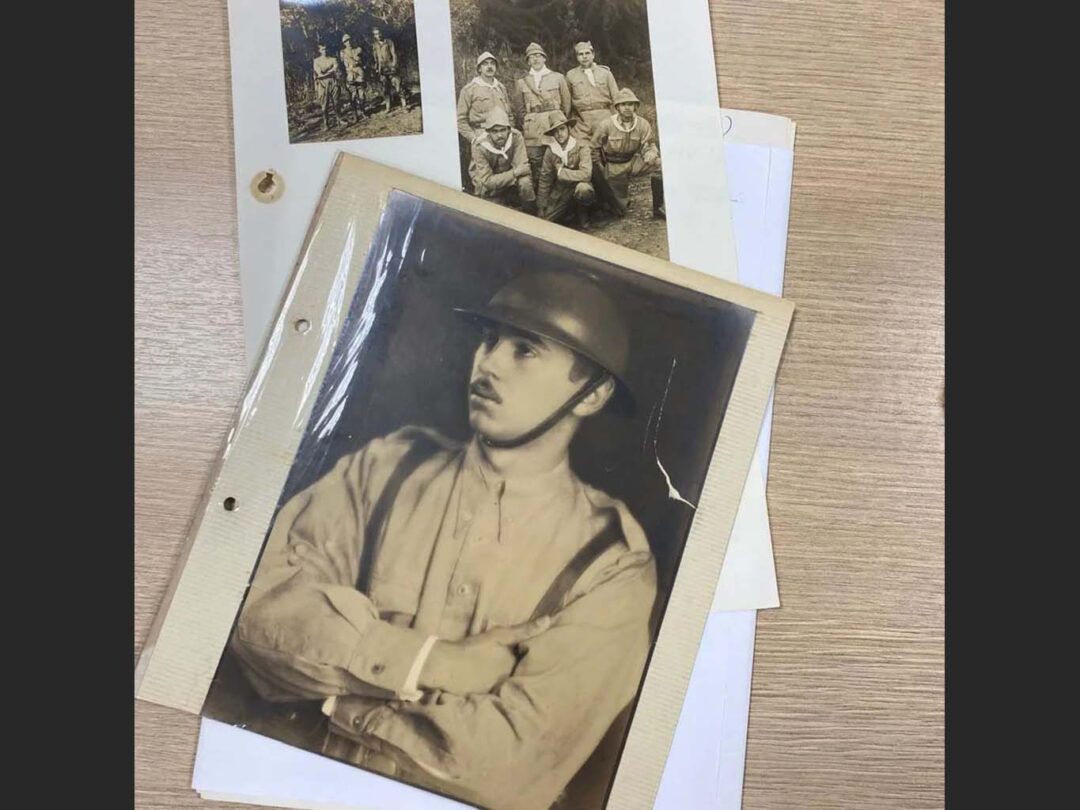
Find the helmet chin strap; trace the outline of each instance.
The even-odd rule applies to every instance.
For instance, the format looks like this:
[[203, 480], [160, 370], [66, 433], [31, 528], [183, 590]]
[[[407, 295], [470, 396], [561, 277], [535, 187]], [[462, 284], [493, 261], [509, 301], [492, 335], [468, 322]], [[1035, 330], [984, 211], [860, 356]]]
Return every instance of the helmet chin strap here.
[[582, 401], [595, 390], [610, 376], [607, 372], [601, 371], [594, 375], [584, 386], [548, 417], [532, 429], [514, 438], [502, 440], [481, 436], [481, 440], [485, 446], [500, 449], [516, 448], [535, 440], [552, 428], [568, 414]]

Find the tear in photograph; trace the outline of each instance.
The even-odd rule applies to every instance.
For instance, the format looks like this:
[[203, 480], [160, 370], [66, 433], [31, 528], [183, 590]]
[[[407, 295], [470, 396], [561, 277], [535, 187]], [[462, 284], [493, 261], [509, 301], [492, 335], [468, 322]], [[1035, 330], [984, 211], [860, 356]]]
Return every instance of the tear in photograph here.
[[756, 311], [655, 278], [407, 193], [391, 191], [234, 628], [202, 714], [473, 805], [488, 808], [604, 808], [753, 324]]
[[601, 238], [664, 259], [669, 255], [646, 0], [450, 0], [462, 188], [470, 193], [590, 233]]
[[423, 132], [421, 108], [418, 51], [413, 0], [280, 0], [280, 12], [284, 79], [290, 143], [335, 141], [417, 134]]

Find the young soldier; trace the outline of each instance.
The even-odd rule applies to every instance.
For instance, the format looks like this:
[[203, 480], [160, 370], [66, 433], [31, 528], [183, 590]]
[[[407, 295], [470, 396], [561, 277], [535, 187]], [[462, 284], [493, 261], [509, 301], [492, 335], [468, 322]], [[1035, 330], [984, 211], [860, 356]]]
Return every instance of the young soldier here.
[[650, 644], [649, 620], [656, 596], [656, 566], [643, 530], [623, 503], [582, 482], [570, 468], [570, 444], [583, 422], [607, 406], [632, 413], [633, 397], [625, 382], [630, 338], [621, 312], [597, 285], [581, 276], [545, 271], [520, 274], [504, 285], [484, 308], [459, 312], [486, 330], [474, 357], [467, 391], [471, 439], [462, 446], [420, 426], [403, 428], [342, 458], [328, 474], [284, 504], [275, 521], [232, 642], [252, 683], [266, 700], [320, 700], [330, 721], [323, 753], [487, 808], [549, 808], [635, 694]]
[[505, 87], [496, 77], [498, 69], [498, 61], [492, 53], [486, 51], [477, 58], [476, 65], [477, 75], [464, 87], [459, 95], [457, 105], [457, 118], [463, 182], [468, 181], [472, 146], [476, 142], [486, 137], [484, 123], [488, 114], [495, 109], [503, 109], [509, 117], [513, 115], [508, 94]]
[[[574, 133], [580, 140], [591, 140], [595, 126], [610, 116], [614, 99], [619, 89], [610, 68], [595, 64], [593, 47], [590, 42], [578, 42], [574, 47], [579, 66], [567, 71], [566, 80], [570, 91], [572, 111], [571, 116], [578, 121]], [[594, 150], [593, 158], [595, 164], [598, 156]]]
[[510, 120], [505, 110], [499, 107], [488, 113], [484, 126], [487, 137], [472, 143], [469, 172], [475, 195], [510, 207], [515, 202], [525, 213], [536, 214], [536, 193], [533, 189], [523, 136], [519, 131], [510, 127]]
[[[599, 198], [620, 218], [627, 215], [629, 204], [629, 182], [631, 178], [658, 172], [660, 168], [660, 157], [649, 122], [635, 113], [640, 103], [632, 90], [623, 87], [615, 97], [616, 113], [598, 124], [594, 133], [593, 146], [600, 151], [601, 165], [593, 178]], [[653, 176], [654, 215], [663, 216], [662, 192], [658, 192], [660, 178]]]
[[342, 48], [340, 52], [341, 61], [345, 71], [345, 85], [354, 118], [354, 122], [358, 123], [362, 118], [366, 117], [364, 110], [364, 73], [362, 63], [362, 52], [359, 45], [353, 46], [350, 35], [346, 33], [342, 39]]
[[337, 106], [338, 98], [338, 73], [339, 65], [337, 59], [327, 54], [327, 46], [323, 44], [318, 44], [318, 55], [313, 62], [313, 66], [316, 101], [321, 108], [324, 130], [329, 130], [329, 113], [332, 109], [337, 122], [341, 124], [340, 113]]
[[389, 113], [393, 94], [397, 95], [402, 109], [406, 108], [407, 104], [405, 96], [402, 92], [396, 48], [392, 40], [384, 38], [379, 28], [373, 28], [372, 33], [373, 39], [372, 50], [376, 68], [376, 72], [380, 78], [385, 105], [384, 112]]
[[578, 226], [584, 231], [590, 228], [588, 210], [595, 197], [593, 186], [590, 181], [592, 176], [591, 146], [586, 142], [579, 142], [570, 133], [568, 121], [561, 111], [552, 112], [550, 126], [543, 134], [548, 137], [548, 149], [544, 156], [539, 181], [538, 202], [540, 215], [549, 221], [562, 222], [575, 215]]
[[534, 42], [527, 47], [525, 56], [530, 71], [516, 82], [514, 102], [516, 109], [516, 119], [520, 122], [528, 153], [534, 185], [538, 184], [540, 169], [546, 149], [543, 137], [550, 112], [558, 110], [566, 117], [570, 114], [572, 100], [564, 75], [546, 68], [546, 54], [540, 45]]

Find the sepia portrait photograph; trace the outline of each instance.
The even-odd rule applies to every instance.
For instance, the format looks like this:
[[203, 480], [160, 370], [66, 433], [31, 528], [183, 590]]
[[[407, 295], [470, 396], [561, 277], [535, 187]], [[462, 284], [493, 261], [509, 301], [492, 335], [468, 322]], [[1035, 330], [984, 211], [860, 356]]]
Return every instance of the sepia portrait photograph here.
[[646, 0], [450, 0], [460, 159], [463, 191], [590, 233], [598, 237], [663, 259], [668, 257], [667, 232]]
[[280, 0], [280, 16], [289, 143], [336, 141], [418, 134], [422, 129], [418, 51], [413, 0]]
[[390, 191], [334, 345], [242, 606], [202, 710], [206, 716], [480, 808], [604, 808], [756, 316], [756, 311], [405, 192]]

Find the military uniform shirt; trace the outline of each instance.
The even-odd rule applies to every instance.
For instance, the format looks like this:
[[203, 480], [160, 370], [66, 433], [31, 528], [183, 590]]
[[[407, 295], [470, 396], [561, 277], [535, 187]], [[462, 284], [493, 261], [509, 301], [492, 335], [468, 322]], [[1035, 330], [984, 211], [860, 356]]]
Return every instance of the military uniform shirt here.
[[592, 69], [593, 81], [589, 80], [586, 70], [579, 66], [567, 72], [566, 79], [570, 91], [573, 109], [579, 112], [588, 112], [602, 110], [610, 114], [612, 102], [619, 89], [610, 68], [594, 64]]
[[384, 38], [381, 40], [372, 39], [372, 49], [377, 71], [384, 73], [389, 72], [393, 72], [397, 67], [397, 58], [395, 45], [391, 40]]
[[467, 142], [471, 142], [484, 133], [483, 126], [487, 114], [497, 107], [503, 107], [511, 121], [514, 116], [505, 86], [496, 79], [491, 86], [479, 77], [476, 77], [464, 87], [459, 95], [457, 106], [458, 131]]
[[[388, 754], [401, 766], [387, 773], [492, 807], [546, 808], [553, 802], [636, 692], [649, 646], [648, 620], [656, 597], [656, 569], [643, 531], [622, 503], [582, 483], [564, 463], [538, 476], [502, 480], [486, 463], [475, 440], [461, 447], [419, 428], [406, 428], [342, 458], [326, 476], [288, 501], [278, 514], [232, 643], [263, 697], [292, 700], [340, 695], [331, 722], [338, 735], [357, 741], [359, 750]], [[462, 695], [432, 691], [413, 701], [406, 688], [431, 634], [449, 640], [527, 621], [546, 590], [575, 553], [614, 518], [625, 540], [600, 556], [569, 591], [549, 628], [522, 645], [528, 650], [512, 674], [490, 693]], [[405, 480], [387, 517], [385, 534], [373, 558], [370, 596], [355, 590], [367, 519], [397, 464], [416, 441], [437, 441], [439, 449]], [[290, 562], [290, 550], [302, 545], [319, 565]], [[356, 760], [378, 769], [375, 758]]]
[[364, 78], [364, 73], [362, 65], [362, 49], [358, 46], [343, 47], [340, 52], [340, 57], [344, 66], [346, 74], [346, 80], [351, 83], [355, 83], [362, 82]]
[[517, 118], [522, 124], [521, 128], [527, 147], [540, 147], [544, 145], [543, 136], [548, 123], [548, 113], [558, 109], [568, 116], [571, 110], [571, 101], [570, 92], [563, 74], [548, 70], [539, 77], [539, 86], [537, 86], [537, 74], [531, 72], [524, 77], [517, 80], [515, 100], [517, 107]]
[[605, 155], [610, 163], [627, 163], [637, 155], [647, 162], [656, 160], [659, 155], [650, 123], [644, 118], [635, 114], [634, 122], [628, 126], [624, 125], [615, 113], [598, 124], [594, 132], [593, 143], [595, 147], [604, 149]]
[[512, 129], [503, 150], [497, 150], [487, 138], [471, 146], [470, 176], [477, 194], [481, 196], [513, 187], [519, 180], [528, 178], [527, 174], [520, 178], [514, 176], [514, 169], [527, 165], [526, 150], [522, 133]]

